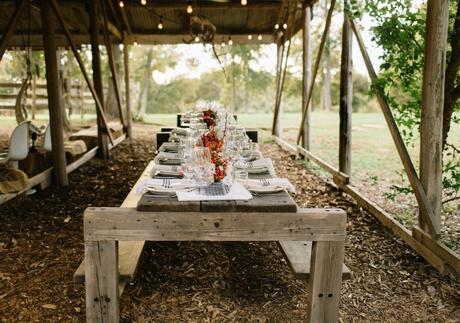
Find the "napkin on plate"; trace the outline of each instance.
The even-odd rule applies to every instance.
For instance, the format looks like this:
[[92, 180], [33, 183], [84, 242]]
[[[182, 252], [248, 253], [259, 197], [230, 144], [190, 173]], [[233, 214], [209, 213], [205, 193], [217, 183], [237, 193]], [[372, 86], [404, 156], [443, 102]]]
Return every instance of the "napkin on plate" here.
[[170, 165], [156, 165], [152, 168], [151, 177], [159, 176], [172, 177], [182, 177], [183, 175], [182, 169], [180, 166]]
[[181, 161], [179, 157], [178, 153], [166, 152], [160, 152], [155, 158], [155, 163], [157, 164], [170, 165], [180, 165]]
[[290, 183], [288, 179], [284, 178], [272, 178], [268, 179], [252, 179], [240, 180], [240, 183], [244, 186], [250, 191], [258, 193], [268, 193], [275, 192], [283, 190], [293, 193], [295, 193], [295, 187]]
[[138, 193], [148, 192], [150, 193], [157, 194], [176, 195], [177, 191], [185, 190], [189, 189], [193, 189], [196, 185], [193, 181], [186, 179], [165, 179], [153, 178], [144, 180], [138, 188]]
[[239, 162], [235, 164], [236, 168], [241, 169], [246, 169], [249, 175], [250, 174], [259, 174], [268, 172], [270, 173], [274, 173], [274, 168], [271, 159], [267, 158], [263, 158], [250, 162]]
[[178, 152], [179, 147], [179, 143], [175, 142], [164, 142], [160, 147], [158, 150], [160, 152]]
[[243, 158], [244, 159], [248, 161], [254, 161], [263, 158], [261, 153], [260, 151], [252, 150], [246, 150], [242, 152], [241, 155]]
[[185, 128], [176, 128], [172, 130], [171, 133], [179, 136], [185, 136], [187, 133], [187, 129]]

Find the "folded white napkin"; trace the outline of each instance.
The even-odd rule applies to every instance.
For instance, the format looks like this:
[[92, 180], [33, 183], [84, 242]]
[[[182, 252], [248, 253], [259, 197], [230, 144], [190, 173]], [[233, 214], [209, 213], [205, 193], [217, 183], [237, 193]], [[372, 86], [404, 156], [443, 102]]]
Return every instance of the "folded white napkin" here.
[[237, 169], [246, 169], [249, 175], [250, 174], [256, 174], [268, 172], [274, 174], [274, 169], [273, 164], [271, 159], [267, 158], [260, 158], [262, 159], [255, 160], [251, 162], [239, 162], [235, 165]]
[[260, 151], [246, 150], [241, 153], [241, 155], [245, 160], [249, 161], [253, 161], [264, 158], [263, 157], [262, 154]]
[[165, 176], [182, 177], [183, 175], [182, 169], [180, 166], [172, 165], [156, 165], [152, 168], [151, 177], [160, 176]]
[[187, 129], [185, 128], [176, 128], [172, 130], [171, 133], [179, 136], [185, 136], [187, 133]]
[[175, 192], [182, 190], [192, 189], [196, 186], [195, 182], [188, 179], [167, 179], [152, 178], [144, 180], [137, 188], [137, 193], [141, 194], [148, 190], [150, 192], [156, 192], [160, 193]]
[[156, 164], [173, 165], [180, 165], [181, 160], [180, 159], [178, 153], [168, 152], [159, 152], [159, 153], [154, 159]]
[[206, 195], [200, 194], [198, 189], [192, 190], [185, 190], [177, 191], [177, 197], [179, 201], [199, 201], [222, 200], [249, 200], [253, 198], [252, 194], [242, 185], [238, 182], [234, 182], [230, 189], [228, 193], [224, 195]]
[[177, 152], [179, 148], [179, 143], [175, 142], [164, 142], [160, 147], [158, 150], [161, 152]]
[[239, 180], [240, 183], [246, 187], [249, 191], [260, 192], [274, 192], [282, 190], [285, 190], [292, 193], [295, 193], [295, 187], [291, 184], [289, 180], [285, 178], [272, 178], [268, 179], [253, 179]]

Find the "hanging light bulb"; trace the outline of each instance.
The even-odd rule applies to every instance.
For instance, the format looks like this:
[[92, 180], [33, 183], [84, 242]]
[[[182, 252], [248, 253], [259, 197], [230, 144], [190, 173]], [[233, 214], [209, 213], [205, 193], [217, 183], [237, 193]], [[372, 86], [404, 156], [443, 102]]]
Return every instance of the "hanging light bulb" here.
[[138, 45], [137, 41], [134, 41], [133, 45], [134, 43], [134, 46], [136, 46]]
[[274, 27], [277, 31], [278, 30], [280, 26], [279, 25], [277, 22]]
[[121, 0], [119, 2], [119, 7], [122, 8], [124, 7], [124, 2], [125, 1]]
[[283, 29], [287, 29], [287, 23], [284, 23], [283, 25]]
[[258, 34], [258, 39], [259, 41], [262, 40], [262, 35], [260, 34]]
[[188, 5], [186, 9], [186, 11], [189, 15], [190, 14], [193, 12], [192, 2], [190, 1], [188, 1]]
[[147, 4], [147, 0], [140, 0], [141, 5], [145, 6]]
[[233, 39], [232, 41], [231, 36], [229, 36], [228, 45], [233, 45]]
[[223, 39], [222, 38], [221, 46], [224, 47], [226, 46], [225, 40]]
[[199, 42], [200, 39], [199, 36], [195, 36], [194, 40], [196, 41], [194, 42]]
[[160, 20], [157, 27], [158, 27], [159, 30], [162, 30], [164, 26], [163, 25], [162, 18], [160, 15]]
[[248, 40], [252, 40], [252, 35], [250, 33], [248, 36]]
[[241, 5], [247, 5], [247, 0], [241, 0]]

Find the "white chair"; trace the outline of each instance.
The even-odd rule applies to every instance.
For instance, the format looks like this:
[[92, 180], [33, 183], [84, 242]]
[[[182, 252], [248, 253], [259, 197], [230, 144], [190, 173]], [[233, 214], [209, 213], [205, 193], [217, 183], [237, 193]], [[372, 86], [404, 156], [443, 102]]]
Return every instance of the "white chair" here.
[[43, 149], [48, 152], [51, 152], [52, 150], [51, 132], [50, 125], [48, 124], [45, 131], [43, 145]]
[[13, 131], [10, 137], [9, 141], [9, 145], [8, 152], [0, 154], [0, 165], [9, 164], [14, 168], [18, 168], [18, 161], [26, 159], [28, 155], [29, 149], [29, 133], [30, 121], [24, 121], [17, 126]]

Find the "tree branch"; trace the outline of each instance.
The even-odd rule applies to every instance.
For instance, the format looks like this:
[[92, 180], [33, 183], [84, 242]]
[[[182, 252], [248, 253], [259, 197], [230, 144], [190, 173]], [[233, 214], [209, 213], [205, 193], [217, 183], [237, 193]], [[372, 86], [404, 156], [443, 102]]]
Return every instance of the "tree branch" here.
[[456, 197], [452, 197], [447, 199], [443, 201], [442, 200], [442, 204], [444, 204], [455, 200], [460, 199], [460, 196], [454, 196]]

